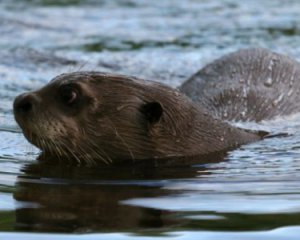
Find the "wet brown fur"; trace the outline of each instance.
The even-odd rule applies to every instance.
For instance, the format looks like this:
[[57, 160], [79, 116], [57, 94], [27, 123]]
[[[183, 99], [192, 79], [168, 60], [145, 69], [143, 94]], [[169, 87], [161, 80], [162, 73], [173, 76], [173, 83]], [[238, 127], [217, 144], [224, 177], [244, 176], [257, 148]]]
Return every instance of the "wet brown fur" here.
[[224, 56], [216, 60], [205, 66], [192, 76], [180, 87], [180, 91], [184, 93], [194, 101], [203, 106], [212, 115], [224, 120], [235, 121], [260, 121], [274, 118], [280, 116], [285, 116], [296, 113], [300, 111], [300, 72], [300, 63], [290, 57], [270, 51], [270, 50], [258, 48], [252, 48], [248, 49], [243, 49]]
[[[54, 79], [47, 85], [39, 90], [28, 93], [34, 103], [32, 112], [25, 117], [15, 112], [16, 120], [23, 130], [25, 136], [30, 142], [38, 147], [46, 154], [62, 159], [66, 157], [75, 159], [79, 162], [83, 161], [89, 164], [94, 164], [98, 162], [119, 162], [127, 160], [134, 161], [145, 159], [190, 156], [196, 156], [231, 149], [243, 144], [255, 141], [261, 138], [257, 135], [235, 128], [210, 115], [205, 109], [198, 106], [178, 91], [162, 84], [126, 76], [95, 72], [76, 72], [60, 75]], [[73, 83], [80, 91], [80, 100], [76, 106], [72, 108], [65, 106], [61, 103], [58, 89], [61, 85]], [[151, 108], [149, 113], [146, 107], [154, 103], [154, 107], [162, 108], [162, 114], [158, 113], [157, 119], [151, 120]]]

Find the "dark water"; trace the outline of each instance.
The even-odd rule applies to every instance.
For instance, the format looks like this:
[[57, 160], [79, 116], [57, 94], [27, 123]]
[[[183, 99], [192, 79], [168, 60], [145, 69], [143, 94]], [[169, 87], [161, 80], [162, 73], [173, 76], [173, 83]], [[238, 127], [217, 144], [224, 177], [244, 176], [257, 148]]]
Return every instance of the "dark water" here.
[[222, 159], [210, 159], [210, 163], [202, 165], [196, 163], [184, 166], [144, 167], [118, 167], [98, 168], [46, 166], [37, 163], [38, 150], [27, 143], [13, 119], [11, 108], [14, 97], [23, 91], [38, 88], [60, 73], [78, 70], [96, 70], [128, 74], [163, 82], [175, 87], [207, 63], [229, 52], [246, 47], [264, 47], [292, 56], [300, 61], [300, 3], [295, 0], [279, 1], [198, 0], [169, 0], [157, 1], [135, 0], [89, 0], [53, 0], [9, 1], [1, 0], [0, 5], [0, 185], [0, 239], [138, 239], [256, 239], [299, 239], [300, 227], [300, 146], [299, 115], [285, 117], [259, 124], [249, 123], [238, 123], [244, 127], [291, 133], [288, 137], [269, 139], [245, 146], [230, 153]]

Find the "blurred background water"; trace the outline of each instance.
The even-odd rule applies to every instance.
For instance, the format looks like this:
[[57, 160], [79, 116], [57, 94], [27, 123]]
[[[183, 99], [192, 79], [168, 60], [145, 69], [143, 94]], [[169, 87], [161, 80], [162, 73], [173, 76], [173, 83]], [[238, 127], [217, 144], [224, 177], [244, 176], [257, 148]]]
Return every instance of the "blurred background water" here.
[[134, 0], [40, 0], [10, 1], [0, 0], [0, 217], [0, 239], [133, 239], [137, 238], [184, 239], [298, 239], [300, 231], [300, 148], [299, 115], [283, 117], [258, 124], [250, 123], [239, 123], [240, 126], [289, 133], [288, 137], [267, 139], [253, 144], [246, 145], [229, 153], [223, 160], [216, 159], [215, 163], [155, 169], [124, 168], [92, 169], [82, 167], [74, 168], [62, 166], [45, 167], [35, 162], [39, 150], [27, 143], [13, 119], [12, 104], [14, 97], [22, 92], [40, 87], [60, 73], [81, 70], [95, 70], [127, 74], [158, 81], [177, 87], [186, 79], [206, 64], [227, 53], [246, 47], [264, 47], [300, 60], [300, 2], [296, 0], [239, 1], [235, 0], [164, 0], [160, 1]]

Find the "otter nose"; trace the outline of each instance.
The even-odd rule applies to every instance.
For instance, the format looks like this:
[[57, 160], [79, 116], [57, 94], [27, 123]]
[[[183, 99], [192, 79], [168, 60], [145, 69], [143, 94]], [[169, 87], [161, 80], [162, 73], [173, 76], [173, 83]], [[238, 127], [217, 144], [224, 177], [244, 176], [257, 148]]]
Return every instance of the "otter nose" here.
[[14, 107], [14, 112], [17, 113], [26, 114], [32, 111], [33, 107], [36, 102], [34, 95], [31, 93], [25, 93], [20, 95], [14, 100], [13, 109]]

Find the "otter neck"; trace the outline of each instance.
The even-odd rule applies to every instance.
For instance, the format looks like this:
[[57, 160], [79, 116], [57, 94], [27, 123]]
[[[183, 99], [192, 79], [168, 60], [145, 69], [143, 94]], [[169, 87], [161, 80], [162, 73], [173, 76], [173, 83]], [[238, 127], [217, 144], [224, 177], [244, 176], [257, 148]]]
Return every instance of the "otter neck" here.
[[[261, 137], [257, 134], [245, 131], [241, 129], [234, 127], [227, 123], [223, 122], [219, 119], [213, 117], [206, 113], [203, 109], [196, 107], [192, 107], [187, 115], [179, 117], [175, 123], [174, 121], [172, 125], [163, 124], [168, 127], [169, 134], [166, 136], [172, 136], [166, 139], [161, 139], [157, 144], [157, 148], [163, 156], [193, 156], [210, 154], [211, 153], [233, 149], [241, 145], [259, 140]], [[167, 121], [170, 122], [169, 118]]]

